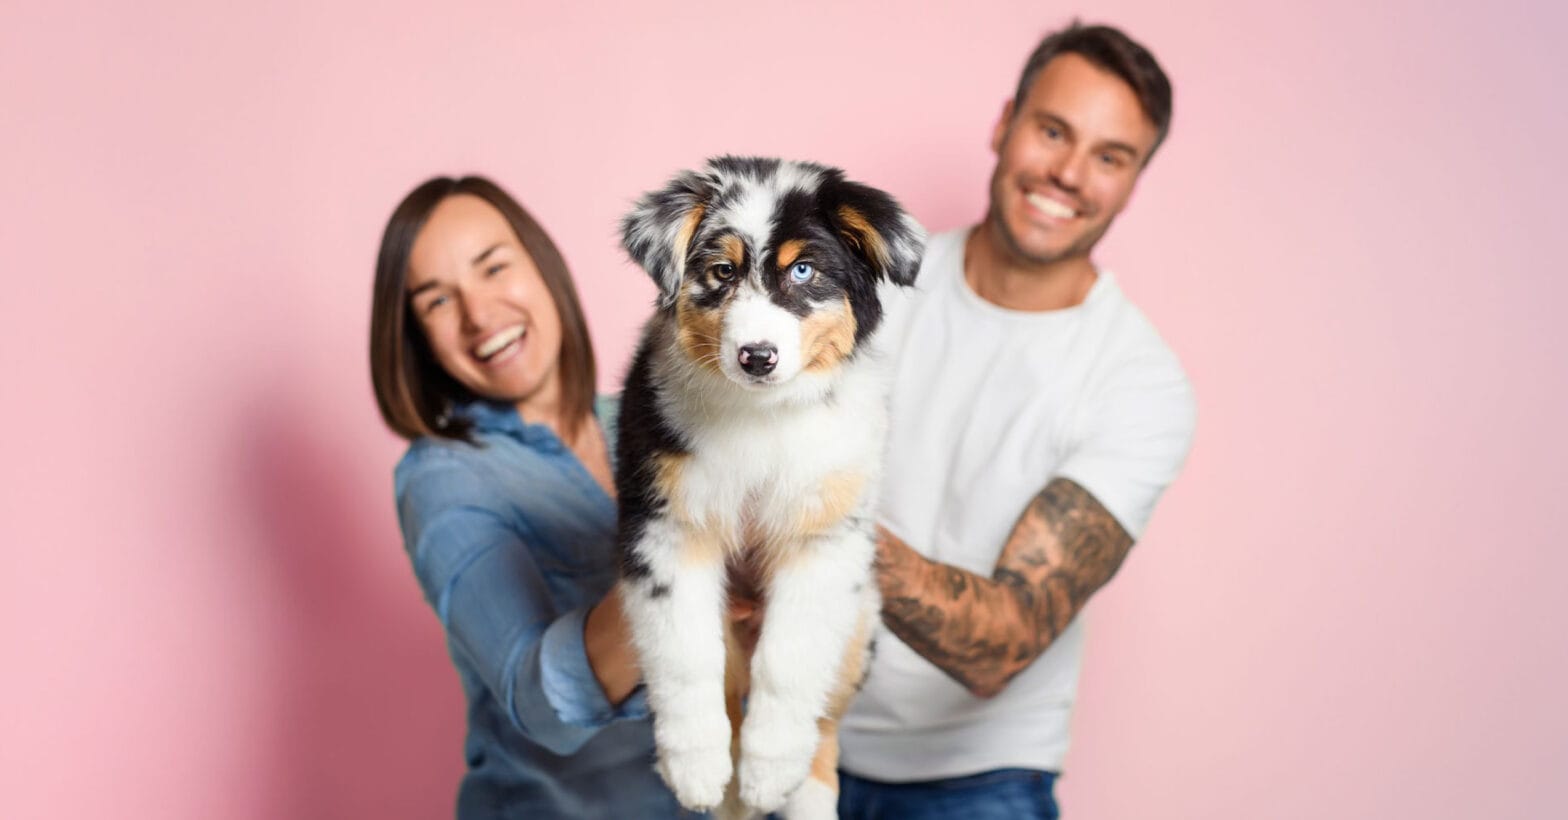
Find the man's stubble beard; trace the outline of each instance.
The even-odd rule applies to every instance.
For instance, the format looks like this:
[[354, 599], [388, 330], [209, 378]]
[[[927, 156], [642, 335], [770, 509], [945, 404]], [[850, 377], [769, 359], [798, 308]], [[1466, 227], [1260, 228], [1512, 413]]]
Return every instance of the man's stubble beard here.
[[1095, 246], [1108, 230], [1115, 219], [1109, 220], [1097, 230], [1085, 235], [1061, 252], [1044, 256], [1037, 256], [1029, 253], [1011, 230], [1003, 216], [999, 205], [1001, 180], [994, 172], [991, 188], [991, 194], [987, 217], [991, 229], [999, 239], [1005, 253], [1015, 259], [1022, 262], [1025, 267], [1045, 267], [1076, 258], [1087, 259]]

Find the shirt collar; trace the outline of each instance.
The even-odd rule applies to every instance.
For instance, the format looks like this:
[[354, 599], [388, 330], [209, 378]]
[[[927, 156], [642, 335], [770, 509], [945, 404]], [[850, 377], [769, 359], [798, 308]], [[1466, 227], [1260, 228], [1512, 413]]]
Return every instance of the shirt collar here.
[[493, 432], [514, 435], [526, 440], [552, 435], [546, 426], [538, 424], [529, 424], [524, 421], [513, 404], [479, 399], [458, 404], [454, 414], [470, 421], [477, 432]]
[[567, 448], [561, 438], [548, 425], [525, 422], [514, 404], [483, 399], [475, 399], [455, 404], [454, 415], [471, 421], [475, 433], [495, 433], [509, 436], [523, 444], [543, 452], [565, 452]]

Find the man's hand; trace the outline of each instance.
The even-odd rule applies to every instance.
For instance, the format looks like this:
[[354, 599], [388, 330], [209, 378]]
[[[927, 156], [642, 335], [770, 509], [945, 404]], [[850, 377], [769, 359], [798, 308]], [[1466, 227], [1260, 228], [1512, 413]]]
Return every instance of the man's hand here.
[[925, 558], [885, 530], [878, 529], [877, 575], [883, 598], [883, 620], [897, 637], [979, 697], [995, 696], [1063, 632], [1091, 595], [1112, 578], [1134, 541], [1094, 496], [1069, 479], [1055, 478], [1032, 501], [1016, 523], [989, 579]]

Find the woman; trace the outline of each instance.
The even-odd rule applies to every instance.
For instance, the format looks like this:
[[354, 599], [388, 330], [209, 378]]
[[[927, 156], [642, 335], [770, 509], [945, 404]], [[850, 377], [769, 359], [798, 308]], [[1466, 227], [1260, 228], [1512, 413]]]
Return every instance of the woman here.
[[570, 276], [554, 244], [528, 213], [501, 189], [481, 177], [430, 179], [403, 199], [386, 227], [377, 264], [371, 332], [371, 366], [377, 402], [388, 427], [412, 443], [395, 470], [396, 499], [406, 548], [427, 599], [441, 620], [468, 700], [467, 769], [458, 797], [458, 818], [677, 816], [679, 807], [654, 772], [652, 734], [627, 631], [615, 592], [615, 502], [606, 428], [614, 429], [614, 405], [594, 400], [595, 366], [587, 329]]

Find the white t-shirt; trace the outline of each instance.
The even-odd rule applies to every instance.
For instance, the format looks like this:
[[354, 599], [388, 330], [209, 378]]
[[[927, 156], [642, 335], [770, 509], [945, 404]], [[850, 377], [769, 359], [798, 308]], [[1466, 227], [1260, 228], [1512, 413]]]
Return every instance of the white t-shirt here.
[[[880, 343], [892, 356], [894, 369], [889, 446], [880, 504], [882, 524], [926, 557], [990, 577], [1007, 536], [1028, 503], [1054, 476], [1068, 477], [1093, 494], [1135, 539], [1141, 534], [1160, 495], [1176, 475], [1189, 450], [1195, 419], [1194, 397], [1179, 362], [1142, 313], [1127, 300], [1111, 274], [1102, 270], [1082, 304], [1042, 313], [1010, 310], [985, 301], [972, 291], [962, 275], [966, 230], [941, 234], [930, 241], [914, 294], [890, 306]], [[1069, 716], [1077, 685], [1083, 641], [1083, 617], [1076, 618], [1039, 659], [990, 700], [975, 697], [881, 626], [866, 684], [841, 725], [841, 761], [846, 771], [890, 783], [956, 777], [1008, 766], [1060, 771], [1069, 740]]]

